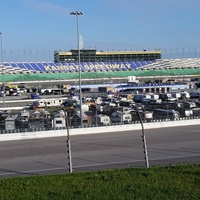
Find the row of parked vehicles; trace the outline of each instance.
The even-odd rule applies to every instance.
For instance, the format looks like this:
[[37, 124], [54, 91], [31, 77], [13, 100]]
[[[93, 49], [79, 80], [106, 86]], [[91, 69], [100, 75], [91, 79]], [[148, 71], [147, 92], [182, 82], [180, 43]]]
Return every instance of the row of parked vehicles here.
[[[78, 95], [72, 95], [66, 99], [60, 98], [36, 99], [29, 108], [30, 110], [30, 117], [26, 124], [26, 127], [38, 127], [51, 129], [58, 128], [62, 128], [66, 127], [65, 115], [58, 114], [58, 110], [66, 110], [70, 127], [79, 127], [81, 123], [81, 118], [83, 126], [95, 126], [126, 123], [132, 123], [139, 120], [139, 115], [143, 121], [166, 120], [179, 120], [180, 118], [191, 117], [200, 117], [200, 102], [199, 98], [190, 98], [185, 94], [184, 98], [177, 95], [173, 101], [172, 99], [175, 92], [171, 93], [151, 94], [132, 94], [134, 93], [126, 94], [107, 94], [94, 96], [92, 92], [90, 96], [83, 96], [82, 103], [82, 119], [80, 115], [80, 100]], [[23, 122], [20, 117], [20, 115], [14, 119], [17, 123], [17, 126], [21, 126]], [[54, 108], [48, 115], [47, 112], [38, 114], [43, 110], [49, 111], [48, 108]], [[10, 118], [5, 116], [1, 118], [8, 123]], [[162, 97], [166, 96], [169, 98], [163, 99]], [[48, 120], [44, 117], [48, 116]], [[12, 113], [8, 114], [12, 116]], [[39, 123], [44, 123], [39, 125]]]
[[[199, 101], [190, 99], [186, 92], [184, 97], [184, 99], [177, 95], [176, 99], [172, 100], [167, 99], [163, 99], [164, 94], [124, 94], [117, 97], [113, 94], [106, 95], [102, 96], [92, 97], [84, 97], [82, 101], [82, 110], [87, 116], [88, 114], [96, 120], [98, 119], [98, 123], [94, 122], [96, 124], [107, 125], [111, 123], [116, 123], [131, 122], [139, 119], [135, 108], [137, 107], [140, 112], [142, 119], [147, 121], [161, 119], [166, 119], [175, 120], [184, 117], [199, 116]], [[75, 112], [80, 111], [80, 105], [79, 96], [72, 96], [66, 100], [59, 99], [41, 99], [35, 102], [35, 107], [58, 107], [60, 106], [67, 109], [71, 114]], [[171, 92], [170, 95], [166, 94], [164, 95], [170, 98], [174, 98]]]

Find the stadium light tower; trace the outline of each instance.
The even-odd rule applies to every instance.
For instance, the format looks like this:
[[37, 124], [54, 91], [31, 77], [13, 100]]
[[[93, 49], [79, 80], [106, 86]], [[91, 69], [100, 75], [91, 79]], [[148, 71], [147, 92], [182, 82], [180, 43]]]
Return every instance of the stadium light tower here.
[[5, 109], [5, 92], [4, 77], [4, 71], [3, 56], [3, 41], [2, 37], [3, 33], [1, 31], [0, 34], [0, 40], [1, 54], [1, 60], [2, 74], [2, 83], [3, 97], [3, 106]]
[[77, 24], [77, 41], [78, 53], [78, 57], [79, 73], [79, 90], [80, 106], [80, 116], [81, 124], [80, 122], [81, 128], [83, 127], [82, 118], [83, 120], [82, 111], [82, 91], [81, 87], [82, 83], [81, 76], [81, 72], [80, 57], [80, 42], [79, 27], [79, 16], [83, 15], [83, 12], [77, 11], [73, 11], [75, 12], [71, 12], [70, 15], [72, 15], [76, 16]]

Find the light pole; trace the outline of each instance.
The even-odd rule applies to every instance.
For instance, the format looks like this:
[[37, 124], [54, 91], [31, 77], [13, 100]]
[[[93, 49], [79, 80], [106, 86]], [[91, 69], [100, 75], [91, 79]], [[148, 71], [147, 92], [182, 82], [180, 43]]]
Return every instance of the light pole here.
[[75, 12], [71, 12], [70, 15], [75, 15], [77, 20], [77, 39], [78, 55], [78, 63], [79, 67], [78, 65], [79, 69], [79, 90], [80, 106], [80, 117], [81, 123], [80, 121], [81, 128], [83, 127], [82, 120], [83, 122], [82, 117], [83, 119], [82, 112], [82, 96], [81, 81], [81, 72], [80, 57], [80, 42], [79, 27], [79, 16], [83, 15], [83, 12], [77, 11], [73, 11]]
[[3, 56], [3, 41], [2, 37], [3, 33], [1, 31], [0, 33], [1, 39], [0, 37], [1, 41], [1, 60], [2, 74], [2, 83], [3, 97], [3, 106], [5, 109], [5, 92], [4, 77], [4, 71]]

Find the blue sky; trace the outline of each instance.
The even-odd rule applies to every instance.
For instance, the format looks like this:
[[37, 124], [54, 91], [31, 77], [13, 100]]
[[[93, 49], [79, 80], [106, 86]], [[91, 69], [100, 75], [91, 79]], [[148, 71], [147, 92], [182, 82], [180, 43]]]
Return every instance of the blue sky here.
[[85, 14], [80, 17], [79, 24], [80, 35], [83, 39], [84, 48], [95, 48], [98, 50], [140, 50], [145, 49], [150, 50], [157, 49], [161, 49], [163, 53], [163, 57], [195, 57], [199, 56], [200, 48], [200, 28], [199, 24], [200, 14], [200, 0], [125, 0], [121, 1], [117, 0], [1, 0], [0, 13], [0, 30], [3, 34], [2, 39], [5, 61], [20, 61], [27, 59], [38, 60], [53, 60], [53, 50], [69, 50], [73, 48], [77, 48], [76, 25], [76, 17], [68, 14], [73, 11], [81, 11]]

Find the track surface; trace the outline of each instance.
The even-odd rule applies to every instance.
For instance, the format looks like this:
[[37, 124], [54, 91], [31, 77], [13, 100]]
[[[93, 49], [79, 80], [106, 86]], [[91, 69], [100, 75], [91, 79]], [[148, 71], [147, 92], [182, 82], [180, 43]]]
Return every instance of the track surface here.
[[[97, 170], [130, 167], [145, 167], [143, 144], [142, 142], [141, 131], [123, 131], [125, 132], [95, 134], [72, 136], [70, 137], [72, 154], [72, 164], [73, 172]], [[35, 139], [16, 141], [0, 142], [0, 178], [15, 176], [51, 174], [69, 172], [69, 170], [66, 137], [56, 137], [54, 138]], [[169, 128], [151, 129], [145, 130], [147, 142], [148, 154], [150, 167], [154, 165], [165, 165], [183, 162], [196, 162], [200, 161], [200, 125], [195, 125], [191, 126], [175, 127]]]

